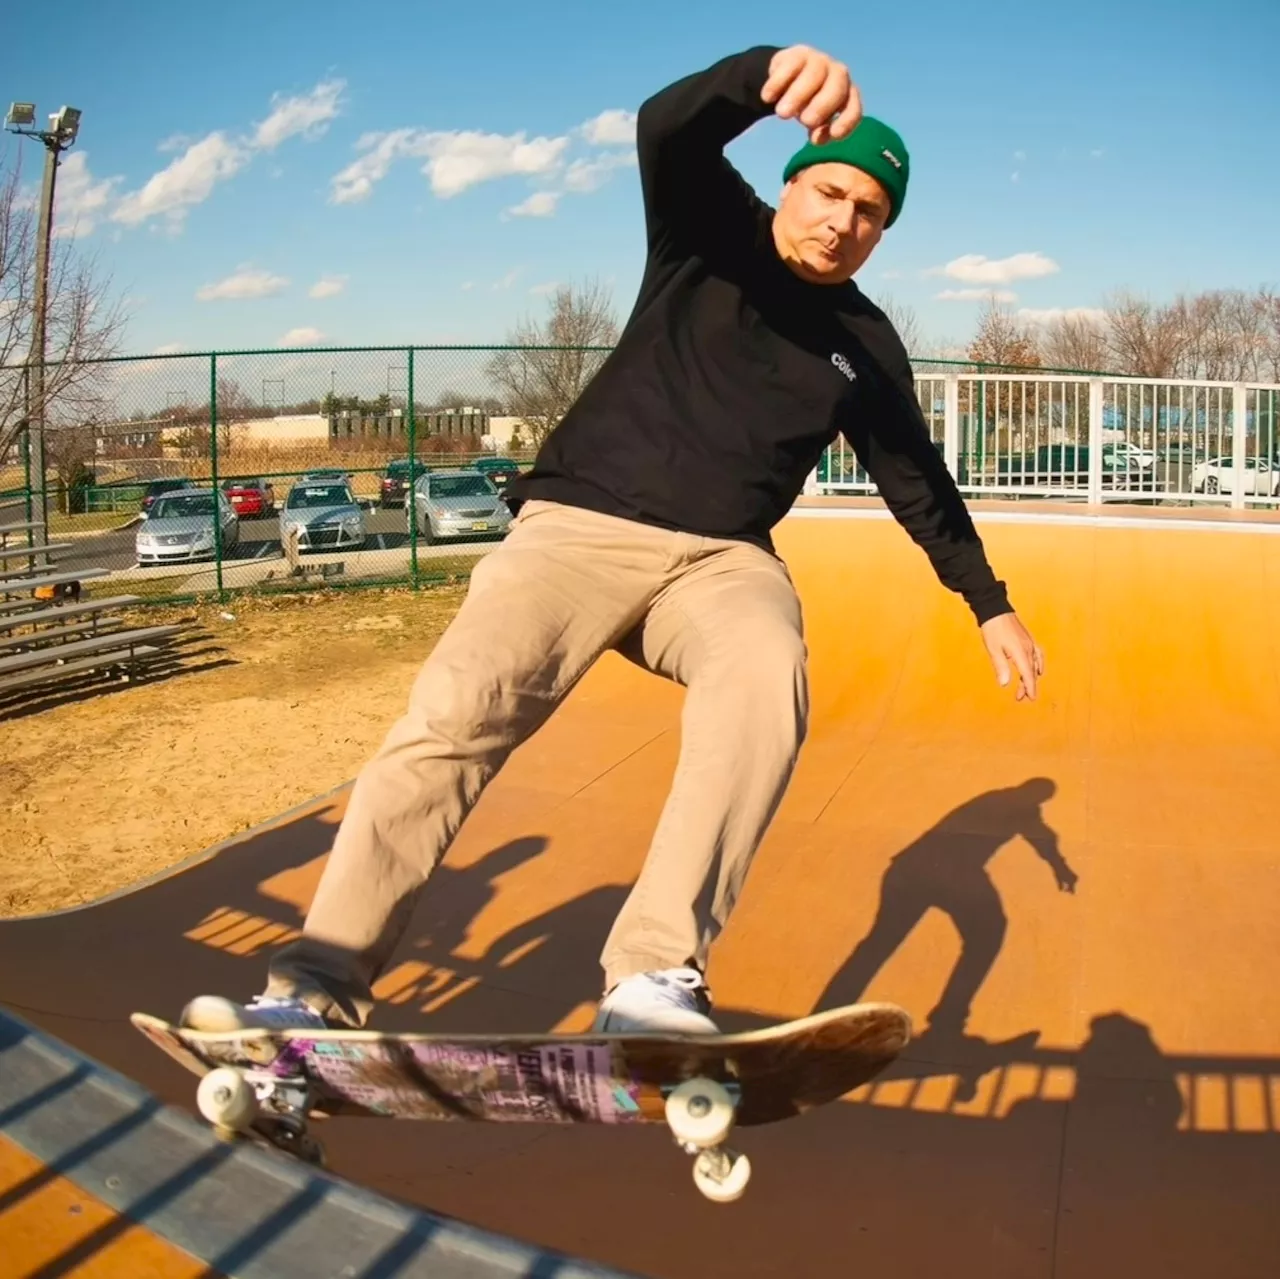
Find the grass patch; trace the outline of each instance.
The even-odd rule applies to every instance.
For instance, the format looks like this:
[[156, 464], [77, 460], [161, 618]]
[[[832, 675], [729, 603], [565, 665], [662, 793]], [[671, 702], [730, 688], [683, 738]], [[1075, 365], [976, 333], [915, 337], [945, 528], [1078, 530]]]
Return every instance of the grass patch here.
[[49, 516], [48, 531], [51, 538], [68, 534], [108, 532], [123, 528], [131, 524], [136, 517], [135, 513], [105, 511], [71, 515], [50, 511]]

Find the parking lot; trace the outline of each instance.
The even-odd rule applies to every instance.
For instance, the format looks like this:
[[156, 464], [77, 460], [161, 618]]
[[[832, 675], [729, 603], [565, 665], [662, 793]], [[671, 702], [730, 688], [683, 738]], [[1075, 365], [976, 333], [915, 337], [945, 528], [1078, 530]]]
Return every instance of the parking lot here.
[[[136, 535], [145, 522], [137, 515], [121, 527], [105, 532], [75, 537], [73, 545], [60, 555], [60, 565], [70, 570], [104, 567], [110, 571], [110, 581], [173, 583], [175, 573], [188, 580], [174, 590], [206, 589], [217, 569], [212, 557], [161, 565], [139, 565], [136, 550]], [[411, 544], [403, 506], [382, 507], [377, 499], [360, 498], [367, 536], [362, 547], [303, 552], [299, 559], [304, 568], [355, 578], [407, 576], [410, 570]], [[280, 512], [283, 495], [278, 489], [275, 510], [265, 516], [239, 515], [239, 542], [223, 547], [222, 578], [228, 586], [291, 574], [281, 541]], [[493, 548], [501, 538], [478, 534], [427, 543], [420, 532], [416, 541], [419, 564], [472, 558]]]

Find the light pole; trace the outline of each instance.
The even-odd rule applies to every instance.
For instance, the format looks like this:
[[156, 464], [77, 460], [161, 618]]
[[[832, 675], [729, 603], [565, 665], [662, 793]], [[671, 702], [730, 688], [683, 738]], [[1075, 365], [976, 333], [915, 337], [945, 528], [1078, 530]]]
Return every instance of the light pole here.
[[[5, 119], [5, 130], [41, 140], [46, 149], [39, 217], [32, 340], [28, 361], [28, 436], [32, 469], [38, 478], [41, 514], [37, 530], [38, 544], [47, 542], [47, 492], [44, 443], [46, 415], [45, 384], [47, 292], [56, 172], [61, 152], [73, 144], [78, 134], [81, 110], [65, 106], [49, 116], [50, 129], [35, 129], [35, 104], [16, 102], [11, 104]], [[30, 391], [34, 377], [34, 394]]]

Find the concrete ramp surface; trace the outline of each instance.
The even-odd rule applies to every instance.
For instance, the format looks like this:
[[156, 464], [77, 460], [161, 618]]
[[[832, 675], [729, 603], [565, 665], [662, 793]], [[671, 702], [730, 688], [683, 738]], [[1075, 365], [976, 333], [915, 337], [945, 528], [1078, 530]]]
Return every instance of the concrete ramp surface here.
[[[894, 1000], [910, 1009], [921, 1035], [882, 1080], [805, 1117], [740, 1134], [755, 1171], [745, 1198], [729, 1206], [708, 1204], [692, 1187], [688, 1162], [663, 1131], [332, 1120], [321, 1127], [333, 1174], [351, 1185], [544, 1250], [663, 1279], [870, 1273], [985, 1279], [1253, 1278], [1273, 1273], [1280, 1253], [1280, 989], [1273, 978], [1280, 933], [1280, 538], [1267, 528], [1156, 521], [982, 522], [989, 553], [1048, 656], [1040, 700], [1024, 706], [996, 686], [972, 619], [892, 522], [819, 513], [786, 521], [777, 540], [803, 598], [811, 656], [812, 726], [799, 767], [709, 971], [721, 1025], [736, 1030], [863, 998]], [[471, 1031], [581, 1029], [599, 993], [598, 951], [642, 859], [677, 757], [682, 693], [610, 656], [487, 790], [429, 889], [378, 990], [377, 1028]], [[299, 928], [346, 800], [341, 790], [135, 890], [75, 911], [0, 924], [0, 1004], [190, 1114], [196, 1080], [151, 1048], [127, 1022], [134, 1009], [172, 1018], [194, 992], [248, 996], [260, 988], [268, 955]], [[0, 1247], [9, 1212], [0, 1190]]]

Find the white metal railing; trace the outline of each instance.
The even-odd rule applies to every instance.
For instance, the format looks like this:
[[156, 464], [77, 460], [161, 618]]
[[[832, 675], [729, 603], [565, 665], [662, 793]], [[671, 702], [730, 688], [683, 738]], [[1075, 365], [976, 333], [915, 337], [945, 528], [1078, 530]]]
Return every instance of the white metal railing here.
[[[931, 437], [965, 495], [1071, 499], [1090, 502], [1127, 501], [1280, 509], [1280, 385], [1059, 375], [926, 373], [915, 376], [916, 391]], [[874, 484], [843, 436], [828, 449], [806, 486], [809, 493], [876, 493]]]

